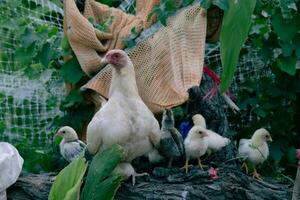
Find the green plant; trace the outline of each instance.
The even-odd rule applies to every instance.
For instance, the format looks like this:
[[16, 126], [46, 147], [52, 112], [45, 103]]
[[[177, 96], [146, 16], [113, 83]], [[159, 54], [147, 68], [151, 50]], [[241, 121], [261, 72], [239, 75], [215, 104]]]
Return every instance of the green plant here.
[[[277, 0], [272, 2], [262, 0], [258, 1], [254, 12], [253, 23], [250, 32], [248, 43], [252, 48], [256, 49], [266, 67], [270, 67], [272, 75], [258, 80], [253, 77], [249, 79], [240, 86], [240, 92], [238, 96], [238, 104], [241, 109], [241, 116], [236, 116], [231, 119], [232, 123], [240, 123], [240, 117], [247, 118], [251, 115], [253, 120], [248, 123], [242, 125], [238, 130], [238, 138], [249, 137], [256, 128], [265, 127], [271, 132], [274, 142], [270, 144], [270, 161], [265, 165], [272, 169], [264, 172], [278, 176], [283, 172], [290, 175], [294, 175], [296, 170], [296, 165], [295, 148], [299, 148], [300, 141], [299, 136], [300, 125], [298, 123], [300, 107], [300, 74], [296, 67], [296, 61], [300, 59], [300, 26], [298, 9], [300, 9], [298, 0], [288, 0], [290, 1]], [[278, 170], [284, 168], [284, 170]]]
[[251, 24], [251, 16], [253, 12], [256, 2], [256, 0], [242, 0], [238, 1], [234, 0], [229, 0], [229, 9], [224, 11], [224, 14], [220, 38], [220, 49], [221, 59], [223, 70], [220, 87], [221, 93], [226, 92], [233, 78], [236, 67], [238, 62], [239, 56], [242, 46], [247, 38], [249, 29]]
[[120, 162], [123, 157], [123, 149], [118, 145], [113, 145], [112, 147], [102, 152], [95, 155], [90, 165], [86, 180], [81, 196], [81, 200], [93, 200], [102, 199], [109, 200], [113, 198], [117, 190], [120, 185], [122, 178], [120, 175], [112, 175], [111, 173], [119, 162]]
[[57, 200], [61, 199], [68, 200], [77, 200], [79, 197], [80, 193], [80, 189], [82, 182], [82, 180], [84, 176], [87, 169], [88, 164], [86, 162], [85, 158], [82, 157], [84, 156], [80, 156], [80, 157], [76, 159], [67, 166], [61, 171], [59, 173], [56, 177], [54, 182], [51, 188], [48, 200]]

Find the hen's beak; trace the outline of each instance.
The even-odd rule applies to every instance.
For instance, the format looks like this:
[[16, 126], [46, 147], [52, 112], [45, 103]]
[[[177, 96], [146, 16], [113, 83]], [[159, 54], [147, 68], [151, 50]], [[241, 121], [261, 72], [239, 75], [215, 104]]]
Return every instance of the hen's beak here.
[[108, 61], [105, 55], [101, 60], [101, 65], [103, 66], [108, 64]]

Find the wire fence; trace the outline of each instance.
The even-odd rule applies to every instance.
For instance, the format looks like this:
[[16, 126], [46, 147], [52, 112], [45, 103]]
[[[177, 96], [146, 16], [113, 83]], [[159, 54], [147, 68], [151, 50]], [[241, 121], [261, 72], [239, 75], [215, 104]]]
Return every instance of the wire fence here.
[[[0, 130], [0, 141], [8, 141], [14, 143], [26, 141], [37, 146], [41, 146], [51, 143], [52, 139], [52, 134], [57, 127], [51, 125], [54, 118], [62, 114], [59, 109], [60, 104], [66, 92], [64, 88], [63, 81], [59, 74], [54, 72], [56, 69], [44, 69], [38, 72], [44, 75], [39, 79], [34, 80], [30, 79], [20, 72], [22, 68], [16, 58], [16, 50], [22, 42], [16, 33], [16, 20], [29, 22], [32, 26], [44, 24], [58, 29], [57, 37], [62, 37], [63, 27], [63, 3], [59, 0], [2, 0], [0, 3], [0, 15], [4, 17], [0, 21], [0, 122], [5, 128], [2, 134]], [[234, 95], [238, 95], [239, 85], [250, 77], [254, 78], [258, 80], [262, 77], [272, 75], [271, 71], [267, 68], [259, 58], [256, 51], [249, 47], [245, 47], [246, 53], [241, 56], [236, 74], [232, 84], [231, 89]], [[205, 62], [208, 66], [215, 70], [217, 74], [221, 75], [222, 70], [221, 65], [219, 48], [219, 44], [207, 44]], [[126, 12], [135, 13], [134, 0], [126, 0], [121, 3], [120, 8]], [[241, 120], [241, 123], [247, 123], [252, 119], [250, 115], [246, 118]], [[51, 75], [46, 84], [44, 81], [45, 76], [49, 77], [49, 73]], [[15, 27], [11, 25], [15, 23]]]

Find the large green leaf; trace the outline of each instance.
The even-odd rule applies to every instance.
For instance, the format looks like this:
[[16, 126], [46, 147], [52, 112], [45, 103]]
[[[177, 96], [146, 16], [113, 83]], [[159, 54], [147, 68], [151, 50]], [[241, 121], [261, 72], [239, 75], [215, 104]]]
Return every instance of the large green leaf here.
[[115, 145], [110, 148], [102, 152], [95, 155], [90, 165], [85, 184], [81, 196], [81, 200], [93, 200], [104, 199], [106, 200], [113, 199], [114, 195], [120, 184], [121, 180], [121, 176], [110, 176], [111, 173], [119, 162], [120, 162], [123, 156], [123, 149], [119, 145]]
[[285, 42], [292, 40], [296, 35], [300, 28], [300, 21], [299, 19], [300, 15], [297, 15], [291, 19], [284, 19], [282, 15], [279, 13], [278, 13], [272, 16], [272, 25], [274, 29], [274, 30], [279, 37], [279, 38]]
[[296, 66], [297, 58], [295, 56], [287, 57], [280, 56], [277, 61], [277, 66], [283, 71], [289, 74], [290, 75], [295, 75], [296, 71]]
[[82, 70], [78, 61], [76, 57], [73, 57], [73, 58], [69, 60], [64, 64], [60, 70], [61, 74], [65, 81], [75, 84], [76, 83], [84, 76], [84, 72]]
[[238, 61], [240, 51], [247, 37], [250, 28], [251, 22], [251, 16], [253, 12], [256, 2], [256, 0], [229, 0], [229, 9], [224, 12], [224, 16], [223, 20], [221, 33], [220, 38], [220, 42], [221, 42], [220, 46], [221, 60], [223, 68], [223, 72], [222, 77], [220, 88], [221, 92], [225, 92], [228, 88], [232, 80]]
[[84, 175], [87, 168], [87, 164], [85, 158], [82, 156], [73, 161], [58, 174], [51, 188], [51, 190], [48, 199], [51, 200], [77, 200], [80, 191], [80, 187], [82, 182], [82, 179]]

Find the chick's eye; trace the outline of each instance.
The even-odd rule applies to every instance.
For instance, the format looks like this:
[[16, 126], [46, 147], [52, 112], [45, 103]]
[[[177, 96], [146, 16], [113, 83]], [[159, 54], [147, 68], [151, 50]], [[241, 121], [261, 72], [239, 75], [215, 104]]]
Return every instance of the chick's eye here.
[[61, 132], [64, 134], [67, 132], [63, 131]]

